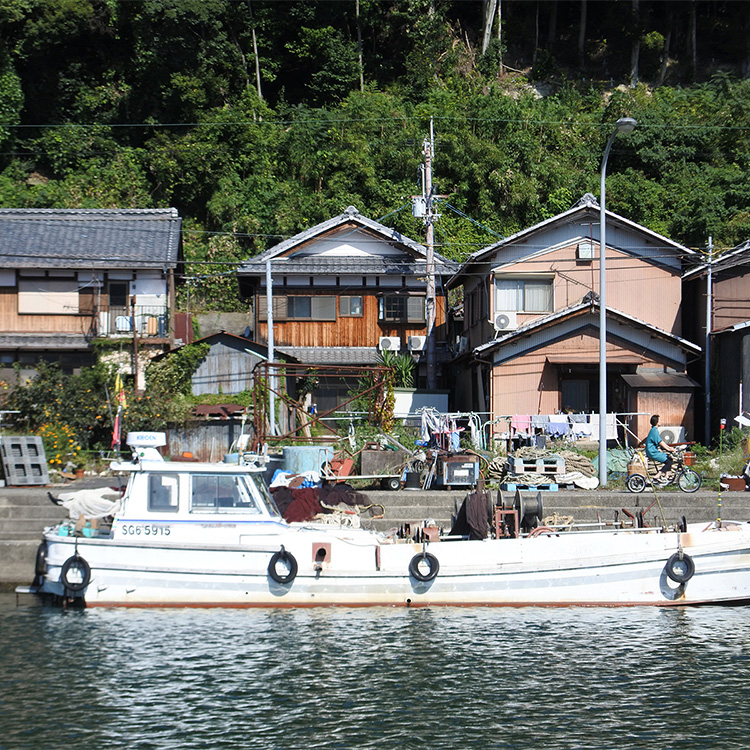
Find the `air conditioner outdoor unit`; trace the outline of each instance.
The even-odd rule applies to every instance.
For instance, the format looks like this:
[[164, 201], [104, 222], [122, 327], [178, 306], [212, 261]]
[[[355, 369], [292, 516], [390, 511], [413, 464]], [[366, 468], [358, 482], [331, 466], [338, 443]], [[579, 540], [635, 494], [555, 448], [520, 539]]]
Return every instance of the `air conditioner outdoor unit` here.
[[681, 426], [659, 426], [658, 428], [661, 439], [663, 441], [667, 444], [673, 444], [685, 442], [685, 429]]
[[401, 342], [399, 337], [380, 337], [379, 342], [379, 350], [384, 351], [400, 351]]
[[497, 332], [504, 332], [514, 330], [518, 328], [517, 315], [516, 311], [508, 311], [506, 312], [502, 312], [496, 313], [493, 322], [494, 327]]
[[413, 352], [419, 352], [424, 350], [426, 346], [426, 336], [410, 336], [408, 340], [409, 350]]

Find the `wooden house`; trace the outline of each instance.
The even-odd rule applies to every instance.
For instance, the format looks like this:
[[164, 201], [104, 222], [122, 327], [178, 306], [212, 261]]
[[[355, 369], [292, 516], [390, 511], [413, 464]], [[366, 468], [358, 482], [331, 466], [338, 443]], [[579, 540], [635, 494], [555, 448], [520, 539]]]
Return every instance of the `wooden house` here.
[[16, 363], [32, 367], [39, 361], [58, 362], [67, 372], [94, 362], [92, 341], [98, 338], [137, 337], [144, 347], [166, 348], [174, 342], [174, 325], [171, 316], [174, 309], [175, 275], [180, 253], [180, 219], [175, 208], [163, 209], [0, 209], [0, 241], [4, 260], [0, 274], [0, 361], [4, 368]]
[[693, 373], [710, 396], [703, 404], [703, 438], [706, 443], [719, 434], [721, 419], [726, 420], [727, 430], [738, 424], [733, 420], [743, 412], [750, 413], [750, 239], [709, 262], [704, 262], [688, 270], [684, 276], [684, 296], [686, 309], [691, 313], [686, 318], [686, 335], [707, 349], [708, 368], [704, 362], [697, 362]]
[[[599, 414], [599, 204], [589, 193], [570, 210], [499, 241], [471, 256], [448, 286], [464, 288], [463, 326], [456, 363], [456, 408], [485, 412], [502, 429], [505, 417], [559, 414], [563, 412]], [[662, 425], [674, 426], [678, 435], [693, 437], [693, 407], [696, 384], [686, 373], [687, 362], [700, 356], [700, 348], [682, 337], [681, 277], [684, 259], [694, 252], [613, 212], [607, 212], [607, 340], [606, 344], [608, 412], [633, 415], [628, 424], [635, 434], [646, 435], [650, 413], [660, 413]]]
[[[274, 348], [302, 363], [313, 365], [370, 366], [377, 362], [379, 351], [408, 353], [417, 360], [419, 380], [424, 383], [426, 371], [426, 284], [427, 264], [425, 247], [391, 228], [365, 217], [350, 205], [342, 214], [308, 229], [282, 242], [260, 255], [243, 262], [238, 269], [240, 289], [253, 303], [255, 340], [268, 342], [267, 279], [271, 279], [272, 316]], [[434, 260], [437, 294], [435, 336], [437, 366], [449, 360], [445, 324], [446, 294], [443, 282], [457, 271], [456, 264], [436, 254]]]

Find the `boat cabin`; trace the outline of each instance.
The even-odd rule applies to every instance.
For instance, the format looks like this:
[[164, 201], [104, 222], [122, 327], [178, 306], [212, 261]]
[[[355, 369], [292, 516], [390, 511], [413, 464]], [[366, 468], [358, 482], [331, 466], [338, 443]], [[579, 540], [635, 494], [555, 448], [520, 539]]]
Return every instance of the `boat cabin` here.
[[206, 528], [236, 528], [247, 523], [259, 523], [267, 527], [266, 523], [285, 525], [264, 480], [263, 467], [253, 463], [210, 463], [166, 461], [157, 450], [166, 444], [165, 433], [129, 433], [127, 441], [134, 454], [133, 461], [113, 463], [113, 470], [128, 472], [129, 477], [120, 512], [116, 514], [112, 529], [114, 538], [132, 536], [183, 536], [198, 523], [203, 534]]

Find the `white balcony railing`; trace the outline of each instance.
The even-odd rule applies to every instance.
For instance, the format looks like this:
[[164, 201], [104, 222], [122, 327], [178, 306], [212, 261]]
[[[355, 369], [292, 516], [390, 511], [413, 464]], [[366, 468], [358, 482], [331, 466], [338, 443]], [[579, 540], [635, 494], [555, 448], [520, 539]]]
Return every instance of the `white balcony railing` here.
[[98, 328], [97, 335], [103, 337], [132, 337], [134, 334], [142, 338], [165, 338], [168, 334], [168, 312], [164, 306], [135, 306], [134, 308], [118, 307], [111, 307], [107, 310], [98, 312]]

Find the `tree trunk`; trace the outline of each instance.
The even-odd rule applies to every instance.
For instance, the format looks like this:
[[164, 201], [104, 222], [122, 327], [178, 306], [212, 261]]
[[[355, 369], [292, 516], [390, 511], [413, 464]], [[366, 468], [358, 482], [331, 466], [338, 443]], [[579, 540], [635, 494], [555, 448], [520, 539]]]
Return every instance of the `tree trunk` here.
[[662, 86], [666, 78], [671, 41], [673, 21], [672, 13], [670, 12], [668, 16], [668, 29], [665, 37], [659, 74], [656, 81], [656, 86]]
[[582, 71], [585, 66], [585, 46], [587, 17], [587, 0], [581, 0], [578, 45], [579, 67]]
[[503, 51], [502, 46], [503, 42], [502, 37], [502, 0], [498, 0], [497, 5], [497, 37], [499, 45], [499, 71], [501, 75], [503, 72]]
[[356, 19], [357, 29], [358, 51], [358, 59], [360, 83], [360, 91], [364, 91], [363, 55], [362, 38], [360, 15], [360, 7], [359, 0], [356, 0]]
[[694, 81], [697, 77], [697, 31], [696, 26], [697, 22], [696, 15], [696, 4], [695, 0], [691, 0], [689, 4], [690, 9], [689, 16], [689, 42], [693, 75]]
[[640, 33], [639, 0], [632, 0], [632, 15], [631, 20], [633, 37], [631, 47], [631, 60], [630, 73], [631, 87], [635, 88], [639, 79], [639, 65], [640, 43], [641, 34]]
[[558, 4], [556, 0], [552, 0], [550, 11], [548, 34], [547, 40], [548, 42], [548, 49], [551, 51], [556, 41], [557, 21]]
[[253, 53], [255, 61], [255, 68], [256, 86], [259, 99], [263, 100], [261, 81], [260, 68], [257, 44], [255, 25], [252, 10], [251, 0], [247, 0], [247, 3], [250, 16], [253, 48]]
[[[744, 78], [750, 78], [750, 5], [745, 5], [744, 27], [745, 31], [744, 36], [746, 41], [745, 44], [746, 54], [742, 66], [742, 74]], [[748, 392], [750, 395], [750, 388]]]
[[481, 50], [483, 55], [486, 53], [491, 38], [496, 8], [498, 0], [483, 0], [483, 22], [482, 45]]

